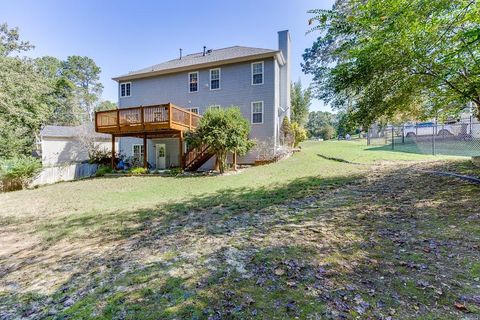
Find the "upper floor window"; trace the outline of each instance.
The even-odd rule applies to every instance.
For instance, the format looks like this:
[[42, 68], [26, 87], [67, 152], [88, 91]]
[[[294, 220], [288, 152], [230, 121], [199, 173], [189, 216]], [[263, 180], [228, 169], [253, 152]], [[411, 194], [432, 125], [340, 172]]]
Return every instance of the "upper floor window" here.
[[251, 122], [254, 124], [261, 124], [263, 123], [264, 103], [263, 101], [256, 101], [251, 103], [251, 116], [252, 114]]
[[215, 90], [220, 89], [220, 82], [221, 72], [220, 68], [215, 68], [217, 69], [210, 69], [210, 90]]
[[189, 92], [198, 92], [199, 73], [197, 72], [192, 72], [188, 74], [189, 86]]
[[260, 85], [264, 83], [264, 62], [262, 61], [260, 62], [255, 62], [251, 64], [252, 78], [252, 85]]
[[210, 110], [211, 109], [220, 109], [221, 106], [219, 105], [211, 105], [206, 108]]
[[131, 95], [131, 82], [120, 83], [120, 96], [123, 97], [130, 97]]
[[199, 109], [196, 107], [192, 108], [190, 108], [189, 111], [196, 114], [199, 114]]

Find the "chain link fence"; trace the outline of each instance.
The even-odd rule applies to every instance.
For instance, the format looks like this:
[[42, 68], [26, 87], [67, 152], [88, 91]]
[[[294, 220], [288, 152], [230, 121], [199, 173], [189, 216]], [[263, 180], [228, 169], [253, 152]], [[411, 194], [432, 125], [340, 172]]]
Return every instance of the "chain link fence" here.
[[389, 149], [398, 151], [425, 154], [442, 155], [467, 156], [480, 156], [480, 123], [475, 119], [468, 119], [460, 122], [443, 124], [431, 122], [427, 122], [397, 126], [390, 125], [383, 127], [375, 125], [370, 128], [367, 134], [367, 144], [372, 147], [376, 146], [381, 149]]

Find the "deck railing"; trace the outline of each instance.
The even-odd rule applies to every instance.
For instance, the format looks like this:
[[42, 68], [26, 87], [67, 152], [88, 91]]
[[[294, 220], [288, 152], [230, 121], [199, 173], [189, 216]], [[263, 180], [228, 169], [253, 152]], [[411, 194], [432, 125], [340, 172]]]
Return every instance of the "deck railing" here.
[[160, 105], [148, 106], [144, 106], [104, 111], [95, 112], [95, 123], [97, 132], [109, 133], [140, 132], [154, 132], [158, 130], [173, 129], [182, 131], [195, 129], [198, 125], [201, 116], [169, 103]]

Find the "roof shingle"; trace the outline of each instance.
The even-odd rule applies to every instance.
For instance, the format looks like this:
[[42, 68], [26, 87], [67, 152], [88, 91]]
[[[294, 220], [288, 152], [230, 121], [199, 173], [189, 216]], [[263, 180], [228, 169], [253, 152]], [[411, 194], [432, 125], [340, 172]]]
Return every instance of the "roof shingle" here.
[[171, 60], [145, 68], [139, 70], [133, 71], [115, 78], [113, 80], [119, 80], [126, 77], [142, 75], [143, 74], [148, 75], [148, 73], [166, 71], [171, 69], [184, 68], [204, 64], [221, 62], [239, 58], [246, 58], [251, 56], [253, 58], [256, 56], [264, 54], [270, 54], [274, 55], [281, 52], [277, 50], [238, 46], [234, 46], [232, 47], [224, 48], [210, 51], [204, 56], [202, 52], [186, 55], [179, 59], [179, 58]]

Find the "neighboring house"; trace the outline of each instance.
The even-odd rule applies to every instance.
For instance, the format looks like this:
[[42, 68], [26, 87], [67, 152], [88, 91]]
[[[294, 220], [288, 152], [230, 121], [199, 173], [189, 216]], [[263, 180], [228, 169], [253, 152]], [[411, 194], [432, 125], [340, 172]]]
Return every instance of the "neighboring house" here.
[[106, 134], [96, 133], [92, 126], [61, 126], [47, 125], [41, 130], [40, 135], [42, 165], [45, 167], [62, 165], [82, 162], [88, 160], [88, 151], [83, 141], [88, 137], [88, 139], [93, 139], [95, 145], [102, 149], [111, 151], [111, 136]]
[[[119, 136], [119, 152], [125, 156], [140, 159], [159, 169], [178, 166], [193, 170], [197, 169], [213, 156], [207, 149], [191, 150], [184, 144], [183, 135], [186, 130], [194, 130], [200, 116], [210, 108], [227, 108], [231, 106], [238, 106], [244, 116], [251, 124], [251, 139], [271, 142], [271, 147], [274, 151], [280, 147], [280, 129], [284, 116], [290, 116], [290, 36], [288, 31], [280, 31], [278, 35], [278, 49], [274, 50], [239, 46], [210, 50], [188, 55], [114, 78], [118, 83], [119, 111], [96, 112], [96, 132], [110, 133], [114, 139]], [[257, 154], [253, 151], [243, 157], [239, 158], [238, 163], [254, 163]]]

